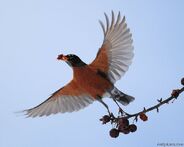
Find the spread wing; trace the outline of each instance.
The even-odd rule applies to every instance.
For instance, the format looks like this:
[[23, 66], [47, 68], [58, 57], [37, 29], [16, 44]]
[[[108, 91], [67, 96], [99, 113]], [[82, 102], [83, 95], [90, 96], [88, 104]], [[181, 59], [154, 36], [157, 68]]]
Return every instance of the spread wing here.
[[45, 116], [43, 115], [47, 116], [52, 114], [70, 112], [77, 111], [87, 106], [93, 102], [94, 100], [89, 96], [82, 91], [73, 80], [70, 83], [65, 86], [54, 93], [46, 100], [37, 106], [33, 108], [25, 110], [27, 116], [30, 117]]
[[105, 13], [106, 23], [106, 30], [104, 25], [100, 20], [100, 24], [103, 30], [104, 36], [104, 40], [102, 45], [98, 52], [96, 57], [94, 61], [89, 65], [93, 68], [100, 70], [106, 74], [112, 83], [114, 83], [122, 77], [128, 69], [132, 61], [134, 55], [133, 51], [133, 47], [132, 42], [133, 44], [132, 36], [129, 29], [125, 21], [125, 17], [121, 18], [120, 13], [119, 11], [119, 13], [116, 20], [113, 12], [112, 10], [112, 17], [111, 24], [109, 23], [109, 19], [107, 15]]

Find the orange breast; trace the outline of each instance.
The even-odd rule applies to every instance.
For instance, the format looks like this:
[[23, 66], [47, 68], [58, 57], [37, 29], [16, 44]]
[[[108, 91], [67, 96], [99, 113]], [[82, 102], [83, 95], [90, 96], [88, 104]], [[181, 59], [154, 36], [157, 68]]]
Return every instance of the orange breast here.
[[112, 84], [108, 81], [99, 75], [98, 75], [96, 71], [92, 69], [88, 66], [84, 66], [86, 67], [75, 67], [73, 68], [74, 72], [74, 77], [73, 79], [79, 84], [77, 85], [81, 87], [80, 88], [88, 94], [90, 94], [93, 98], [97, 98], [97, 96], [102, 96], [106, 91], [112, 87]]

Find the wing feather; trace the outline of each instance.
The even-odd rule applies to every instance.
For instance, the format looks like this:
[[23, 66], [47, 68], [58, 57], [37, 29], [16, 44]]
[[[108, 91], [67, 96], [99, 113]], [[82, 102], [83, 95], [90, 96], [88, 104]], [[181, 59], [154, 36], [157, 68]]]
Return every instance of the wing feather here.
[[27, 117], [35, 117], [40, 116], [38, 117], [44, 116], [48, 116], [52, 114], [70, 112], [77, 111], [87, 106], [93, 102], [94, 100], [92, 97], [86, 94], [78, 87], [76, 83], [72, 80], [71, 82], [64, 87], [58, 90], [54, 93], [46, 100], [37, 106], [33, 108], [25, 110], [23, 111], [26, 112]]
[[133, 45], [132, 34], [130, 33], [130, 29], [128, 28], [126, 23], [125, 21], [125, 17], [121, 18], [121, 15], [119, 11], [116, 21], [115, 16], [113, 10], [112, 12], [111, 23], [106, 13], [104, 13], [106, 22], [106, 29], [102, 21], [99, 21], [101, 26], [103, 30], [104, 36], [103, 44], [99, 50], [97, 55], [94, 61], [89, 65], [93, 68], [99, 69], [105, 73], [106, 73], [109, 79], [112, 83], [114, 83], [122, 77], [128, 69], [132, 62], [133, 56], [134, 56], [133, 49]]

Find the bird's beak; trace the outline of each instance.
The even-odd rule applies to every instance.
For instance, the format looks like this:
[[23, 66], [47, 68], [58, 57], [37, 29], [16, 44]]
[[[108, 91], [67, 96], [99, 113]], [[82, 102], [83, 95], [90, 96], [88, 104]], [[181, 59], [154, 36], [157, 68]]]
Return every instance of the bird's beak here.
[[68, 59], [68, 57], [62, 54], [58, 55], [57, 59], [60, 60], [67, 61]]

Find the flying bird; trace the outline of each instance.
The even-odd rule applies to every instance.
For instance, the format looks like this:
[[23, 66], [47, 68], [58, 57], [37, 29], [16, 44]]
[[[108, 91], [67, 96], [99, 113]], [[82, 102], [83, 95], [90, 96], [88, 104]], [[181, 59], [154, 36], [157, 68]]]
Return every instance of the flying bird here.
[[103, 100], [104, 97], [108, 97], [115, 101], [117, 105], [117, 101], [123, 105], [128, 105], [135, 98], [122, 92], [114, 85], [116, 81], [120, 79], [125, 73], [128, 69], [132, 61], [134, 55], [133, 50], [133, 44], [132, 35], [125, 21], [125, 17], [121, 17], [120, 12], [118, 14], [116, 18], [112, 10], [111, 18], [110, 22], [109, 18], [105, 12], [106, 25], [101, 21], [99, 21], [103, 31], [104, 37], [103, 42], [93, 62], [89, 64], [84, 63], [77, 55], [71, 54], [66, 55], [60, 54], [57, 58], [58, 60], [65, 61], [73, 70], [73, 79], [66, 85], [55, 92], [47, 99], [43, 102], [35, 107], [25, 110], [27, 117], [47, 116], [52, 114], [70, 112], [77, 111], [87, 106], [95, 101], [102, 103], [107, 109], [110, 115], [110, 111], [107, 105]]

